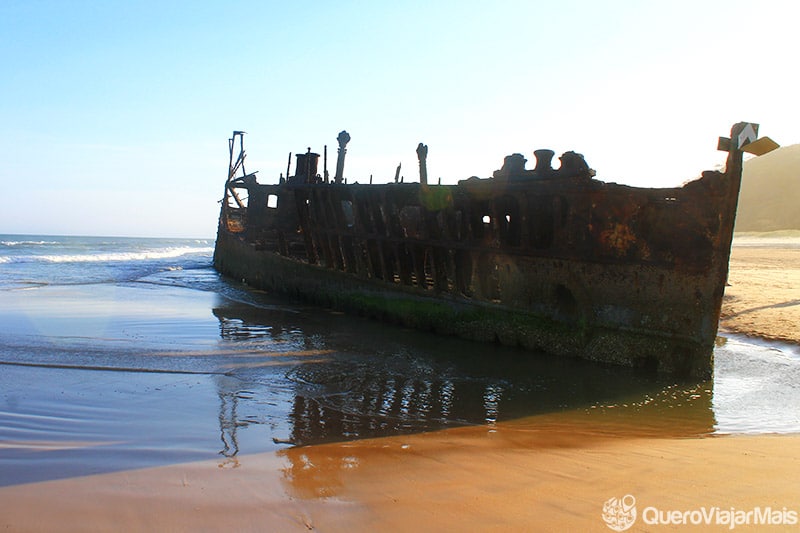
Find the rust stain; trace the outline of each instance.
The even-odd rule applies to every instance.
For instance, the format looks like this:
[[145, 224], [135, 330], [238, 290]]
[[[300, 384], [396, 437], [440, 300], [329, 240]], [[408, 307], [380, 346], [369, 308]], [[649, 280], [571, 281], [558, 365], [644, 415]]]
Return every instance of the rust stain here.
[[635, 243], [637, 240], [635, 235], [628, 226], [620, 223], [614, 223], [612, 228], [605, 230], [600, 233], [600, 240], [605, 248], [620, 257], [624, 257]]

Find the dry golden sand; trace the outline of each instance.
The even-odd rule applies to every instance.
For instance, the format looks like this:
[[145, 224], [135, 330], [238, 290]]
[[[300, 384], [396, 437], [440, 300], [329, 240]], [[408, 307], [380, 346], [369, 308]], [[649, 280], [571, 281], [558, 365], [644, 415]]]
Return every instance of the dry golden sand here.
[[[595, 431], [560, 414], [555, 423], [544, 417], [541, 431], [536, 424], [502, 424], [492, 431], [485, 427], [462, 428], [425, 434], [287, 449], [281, 452], [239, 457], [236, 462], [210, 461], [52, 481], [0, 488], [0, 531], [482, 531], [609, 531], [600, 517], [603, 503], [611, 497], [636, 496], [640, 514], [645, 506], [684, 511], [714, 506], [747, 511], [757, 507], [800, 511], [800, 436], [726, 436], [703, 438], [651, 437], [631, 429]], [[723, 326], [729, 330], [798, 342], [797, 326], [800, 322], [800, 251], [734, 248], [729, 287], [725, 302]], [[735, 529], [782, 531], [788, 526], [739, 526]], [[644, 524], [640, 518], [630, 531], [671, 529]], [[693, 530], [706, 530], [701, 526], [687, 526]]]
[[757, 337], [800, 343], [800, 249], [751, 247], [735, 247], [732, 251], [729, 278], [729, 285], [726, 289], [721, 318], [721, 325], [724, 329]]

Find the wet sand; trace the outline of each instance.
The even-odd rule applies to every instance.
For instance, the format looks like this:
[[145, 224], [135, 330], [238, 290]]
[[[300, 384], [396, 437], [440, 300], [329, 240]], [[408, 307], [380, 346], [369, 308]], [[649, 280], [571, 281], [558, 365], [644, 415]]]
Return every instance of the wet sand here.
[[[598, 437], [576, 428], [531, 433], [503, 426], [490, 433], [484, 428], [464, 428], [411, 436], [286, 449], [276, 454], [244, 455], [234, 462], [210, 461], [0, 488], [0, 529], [19, 531], [449, 531], [513, 530], [608, 531], [601, 517], [603, 502], [612, 497], [635, 496], [639, 514], [647, 507], [683, 511], [714, 507], [749, 511], [757, 507], [798, 510], [798, 480], [800, 476], [800, 438], [792, 436], [748, 436], [689, 439]], [[640, 518], [633, 531], [649, 529]]]
[[[719, 436], [685, 438], [695, 433], [661, 431], [656, 436], [620, 420], [613, 426], [593, 426], [580, 412], [541, 415], [524, 420], [375, 439], [285, 448], [279, 451], [155, 467], [0, 487], [0, 531], [376, 531], [554, 530], [609, 531], [602, 519], [603, 502], [629, 494], [635, 497], [640, 518], [630, 531], [653, 530], [662, 526], [644, 524], [642, 514], [645, 508], [686, 511], [713, 507], [749, 511], [757, 507], [800, 512], [800, 435]], [[752, 335], [797, 342], [799, 258], [798, 250], [734, 248], [728, 294], [724, 303], [723, 328]], [[47, 453], [47, 443], [27, 447], [30, 454]], [[760, 527], [769, 531], [787, 530], [787, 525]], [[92, 443], [75, 442], [68, 445], [91, 449]], [[731, 530], [724, 523], [704, 529]]]

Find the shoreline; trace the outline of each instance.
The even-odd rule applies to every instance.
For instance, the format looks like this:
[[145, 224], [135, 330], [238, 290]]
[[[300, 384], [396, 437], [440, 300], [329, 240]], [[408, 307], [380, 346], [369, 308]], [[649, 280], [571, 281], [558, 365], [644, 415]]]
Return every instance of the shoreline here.
[[[690, 511], [705, 507], [748, 512], [757, 507], [800, 512], [796, 481], [800, 478], [800, 434], [706, 434], [720, 419], [708, 418], [709, 409], [696, 409], [696, 420], [670, 409], [652, 415], [660, 424], [647, 428], [627, 411], [608, 406], [608, 417], [589, 417], [580, 409], [536, 415], [513, 421], [378, 438], [304, 446], [197, 461], [0, 486], [0, 530], [21, 531], [317, 531], [430, 530], [457, 531], [559, 530], [610, 531], [602, 519], [603, 504], [611, 498], [635, 497], [640, 517], [630, 531], [661, 527], [643, 522], [643, 509]], [[722, 331], [800, 345], [800, 249], [733, 246], [729, 286], [726, 290], [720, 326]], [[46, 461], [47, 454], [65, 445], [89, 453], [101, 443], [78, 437], [74, 441], [53, 443], [10, 442], [22, 461]], [[140, 387], [154, 403], [174, 401], [177, 389], [171, 381], [151, 383], [149, 374]], [[182, 380], [182, 386], [198, 395], [205, 391], [194, 380]], [[198, 300], [197, 316], [217, 327]], [[198, 405], [189, 401], [182, 416], [189, 418]], [[198, 428], [198, 434], [216, 434], [218, 428]], [[730, 525], [710, 524], [706, 528], [730, 531]], [[140, 393], [126, 381], [132, 399]]]
[[492, 531], [527, 529], [609, 531], [601, 517], [604, 501], [633, 494], [641, 511], [647, 506], [665, 510], [694, 510], [703, 506], [747, 511], [757, 507], [800, 511], [795, 487], [800, 471], [800, 435], [748, 435], [696, 438], [608, 437], [567, 427], [545, 434], [502, 424], [495, 428], [471, 427], [422, 434], [284, 449], [278, 452], [136, 470], [0, 488], [0, 527], [16, 531], [147, 531], [151, 530], [194, 531], [210, 530], [273, 531], [471, 530]]

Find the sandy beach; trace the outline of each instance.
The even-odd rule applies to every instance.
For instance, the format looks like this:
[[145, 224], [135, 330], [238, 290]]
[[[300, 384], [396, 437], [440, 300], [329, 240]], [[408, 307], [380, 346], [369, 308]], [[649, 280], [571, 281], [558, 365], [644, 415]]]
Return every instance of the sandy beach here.
[[[746, 436], [697, 439], [636, 438], [599, 438], [579, 428], [529, 433], [510, 426], [488, 431], [484, 428], [468, 428], [410, 436], [289, 449], [278, 453], [240, 457], [235, 463], [210, 461], [0, 488], [1, 507], [0, 528], [11, 531], [533, 531], [608, 531], [602, 517], [603, 503], [613, 497], [634, 496], [641, 516], [633, 531], [653, 530], [661, 526], [642, 524], [644, 509], [690, 511], [715, 508], [751, 511], [756, 507], [799, 511], [800, 441], [797, 436]], [[712, 523], [706, 529], [729, 530], [729, 526]], [[749, 529], [740, 524], [737, 529], [759, 530], [751, 517]], [[785, 531], [791, 523], [767, 529]]]
[[[636, 503], [637, 517], [630, 531], [678, 530], [687, 527], [697, 530], [742, 530], [781, 531], [797, 528], [800, 507], [800, 435], [702, 435], [709, 422], [701, 417], [697, 429], [667, 425], [654, 432], [641, 427], [636, 419], [587, 418], [581, 410], [533, 415], [525, 419], [397, 436], [285, 448], [269, 452], [17, 484], [0, 487], [0, 531], [580, 531], [610, 531], [604, 520], [604, 504], [613, 498]], [[798, 343], [800, 318], [800, 249], [733, 248], [730, 282], [724, 303], [722, 330]], [[25, 449], [28, 458], [66, 445], [91, 451], [92, 442], [38, 443], [5, 443]], [[762, 522], [769, 507], [771, 524]]]
[[727, 330], [765, 339], [780, 340], [800, 344], [800, 249], [789, 248], [739, 247], [733, 246], [729, 271], [729, 284], [726, 288], [721, 316], [721, 327]]

